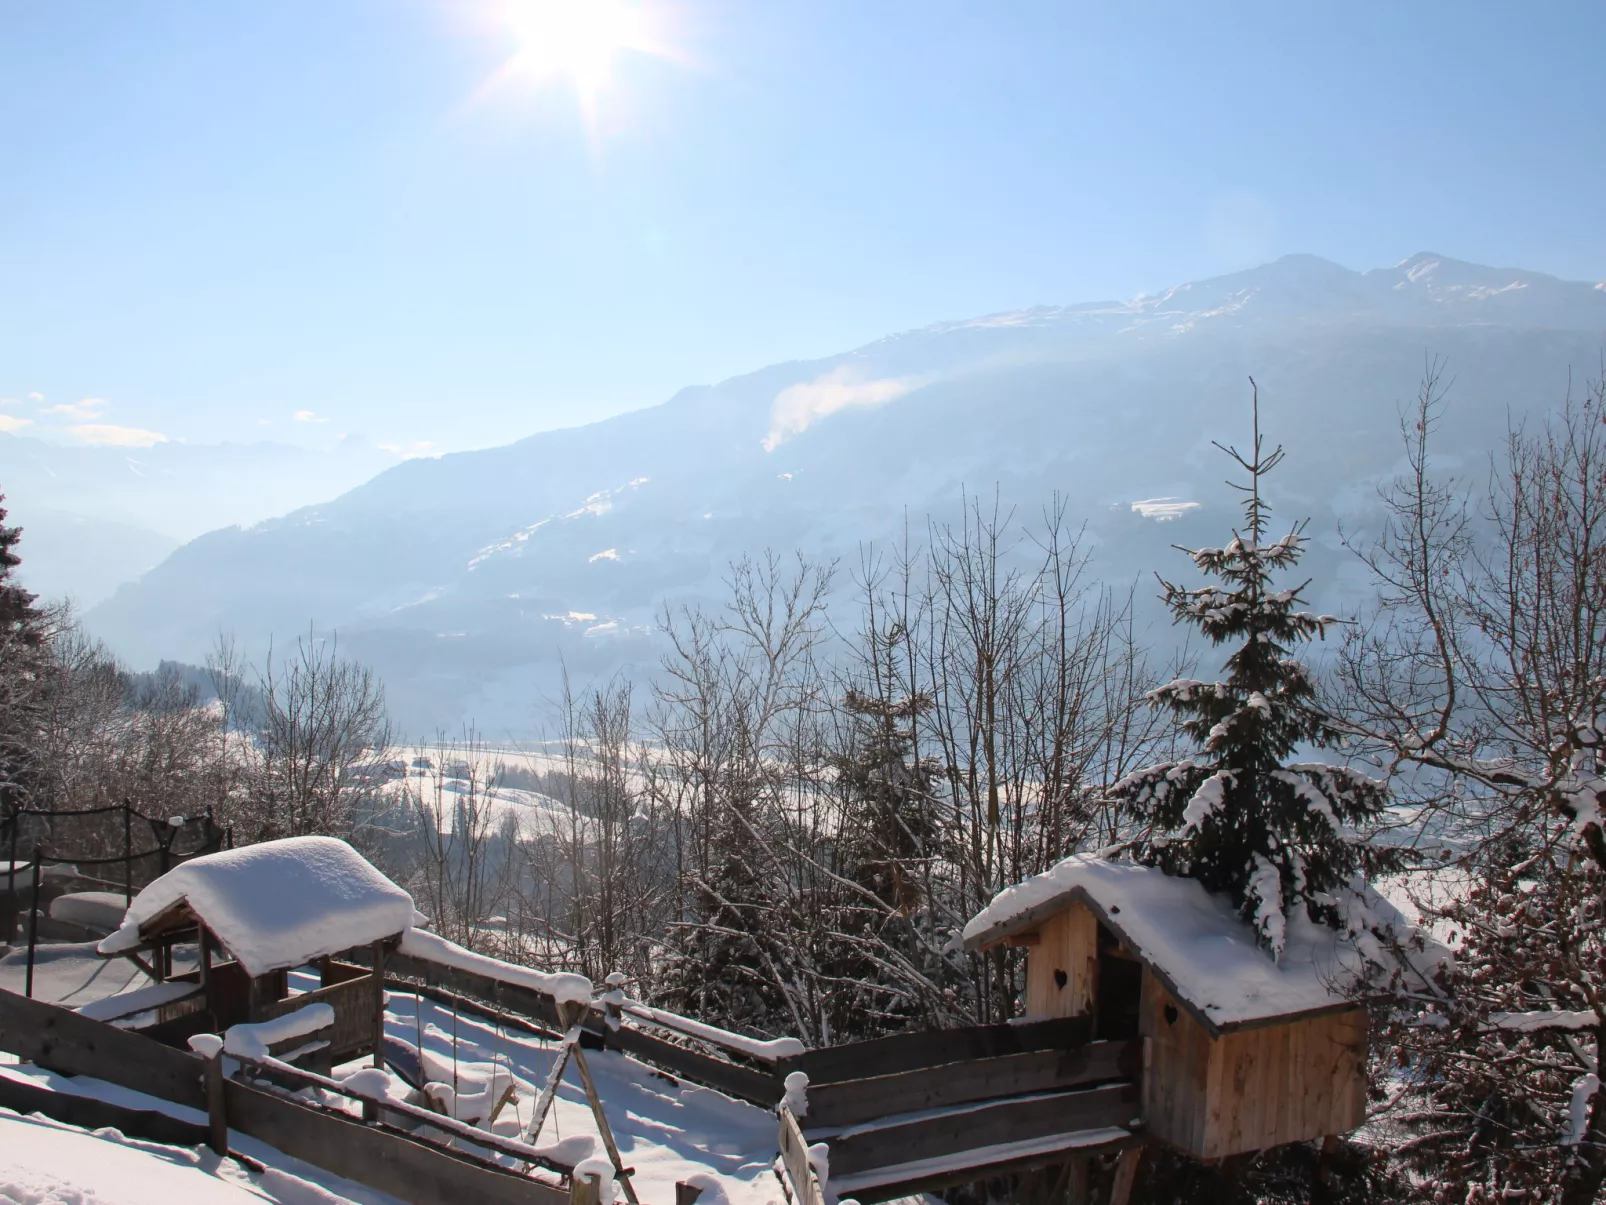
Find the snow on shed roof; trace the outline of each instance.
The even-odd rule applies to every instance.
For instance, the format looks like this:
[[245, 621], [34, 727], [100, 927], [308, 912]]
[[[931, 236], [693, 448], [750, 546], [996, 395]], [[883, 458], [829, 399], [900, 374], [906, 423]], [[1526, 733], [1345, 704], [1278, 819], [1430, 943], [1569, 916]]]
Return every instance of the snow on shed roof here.
[[110, 957], [139, 947], [140, 928], [182, 903], [200, 919], [253, 977], [400, 934], [414, 923], [415, 911], [412, 899], [346, 843], [330, 837], [309, 836], [282, 839], [197, 857], [160, 876], [135, 897], [120, 928], [99, 943], [98, 952]]
[[[1359, 946], [1375, 947], [1368, 934], [1358, 940], [1312, 922], [1297, 908], [1288, 918], [1287, 944], [1278, 962], [1261, 949], [1228, 900], [1209, 893], [1194, 879], [1171, 876], [1158, 869], [1082, 854], [998, 893], [988, 907], [971, 919], [962, 932], [966, 949], [984, 948], [1032, 927], [1077, 899], [1087, 903], [1202, 1021], [1214, 1032], [1347, 1005], [1366, 963]], [[1373, 893], [1365, 901], [1379, 923], [1405, 925], [1392, 908]]]

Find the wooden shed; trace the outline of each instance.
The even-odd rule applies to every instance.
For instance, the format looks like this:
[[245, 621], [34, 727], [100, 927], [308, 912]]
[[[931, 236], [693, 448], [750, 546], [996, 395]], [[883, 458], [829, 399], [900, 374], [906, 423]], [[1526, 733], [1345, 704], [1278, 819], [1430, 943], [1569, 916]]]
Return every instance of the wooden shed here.
[[[153, 987], [102, 1002], [98, 1013], [119, 1002], [142, 1010], [117, 1022], [177, 1043], [200, 1031], [220, 1032], [235, 1024], [268, 1021], [315, 1002], [331, 1004], [335, 1019], [319, 1062], [340, 1062], [380, 1050], [384, 959], [416, 917], [412, 899], [344, 842], [323, 836], [274, 841], [194, 858], [157, 879], [135, 897], [120, 928], [97, 945], [101, 956], [135, 959], [157, 982]], [[290, 994], [289, 971], [303, 967], [315, 969], [320, 979], [316, 989]], [[175, 948], [194, 958], [193, 968], [174, 963]]]
[[1205, 1161], [1349, 1131], [1364, 1121], [1368, 1013], [1357, 989], [1368, 964], [1354, 940], [1296, 915], [1288, 919], [1287, 944], [1276, 962], [1263, 950], [1228, 901], [1211, 895], [1195, 880], [1170, 876], [1156, 869], [1082, 855], [1000, 894], [965, 930], [965, 948], [976, 951], [1006, 943], [1027, 948], [1027, 1018], [1089, 1016], [1097, 1039], [1143, 1038], [1142, 1115], [1147, 1134]]

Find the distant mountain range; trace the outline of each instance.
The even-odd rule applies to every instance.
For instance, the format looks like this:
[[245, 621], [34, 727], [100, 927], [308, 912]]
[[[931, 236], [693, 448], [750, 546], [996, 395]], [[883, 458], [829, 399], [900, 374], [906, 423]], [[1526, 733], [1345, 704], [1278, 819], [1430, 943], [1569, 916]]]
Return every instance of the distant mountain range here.
[[1363, 528], [1375, 516], [1374, 487], [1399, 464], [1398, 413], [1414, 394], [1426, 357], [1443, 357], [1453, 382], [1442, 462], [1479, 472], [1514, 414], [1559, 405], [1572, 381], [1598, 374], [1606, 341], [1606, 287], [1421, 254], [1392, 268], [1358, 272], [1306, 255], [1129, 301], [1037, 308], [910, 331], [828, 359], [778, 365], [590, 426], [541, 434], [502, 448], [401, 463], [329, 502], [193, 539], [89, 613], [90, 626], [135, 664], [199, 659], [220, 628], [256, 649], [317, 627], [384, 674], [399, 721], [416, 734], [472, 716], [491, 732], [528, 730], [562, 660], [579, 677], [649, 664], [656, 656], [652, 615], [662, 600], [712, 598], [729, 557], [770, 546], [856, 560], [859, 548], [956, 512], [962, 491], [998, 496], [1033, 515], [1057, 492], [1088, 529], [1100, 575], [1123, 581], [1155, 569], [1185, 573], [1171, 545], [1220, 539], [1237, 516], [1237, 499], [1220, 483], [1228, 467], [1209, 442], [1247, 440], [1249, 374], [1260, 383], [1264, 426], [1290, 457], [1270, 489], [1282, 517], [1310, 516], [1319, 588], [1341, 605], [1358, 578], [1334, 535], [1340, 519]]
[[356, 439], [343, 440], [330, 452], [277, 443], [202, 445], [172, 441], [145, 448], [70, 446], [27, 436], [0, 434], [0, 487], [5, 491], [9, 522], [24, 526], [22, 581], [47, 598], [71, 597], [83, 607], [108, 598], [116, 587], [154, 567], [178, 545], [209, 530], [232, 524], [248, 525], [352, 488], [395, 463], [394, 456]]

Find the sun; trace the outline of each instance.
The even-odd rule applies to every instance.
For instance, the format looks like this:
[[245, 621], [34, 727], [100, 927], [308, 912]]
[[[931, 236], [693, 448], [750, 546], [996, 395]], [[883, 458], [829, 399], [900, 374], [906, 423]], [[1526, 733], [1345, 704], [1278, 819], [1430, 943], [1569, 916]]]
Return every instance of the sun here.
[[593, 110], [600, 94], [609, 84], [615, 61], [622, 52], [661, 54], [647, 11], [641, 4], [618, 0], [503, 0], [502, 19], [518, 47], [498, 75], [519, 77], [536, 82], [568, 76], [586, 110]]

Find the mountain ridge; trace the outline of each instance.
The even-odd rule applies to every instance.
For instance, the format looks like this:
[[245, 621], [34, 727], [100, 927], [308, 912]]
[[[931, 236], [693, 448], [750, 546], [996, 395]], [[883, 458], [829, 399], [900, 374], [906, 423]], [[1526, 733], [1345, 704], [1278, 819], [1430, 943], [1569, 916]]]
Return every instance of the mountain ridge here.
[[[249, 646], [315, 628], [339, 632], [342, 645], [374, 662], [392, 686], [404, 724], [418, 731], [466, 717], [526, 727], [531, 697], [550, 689], [560, 660], [579, 673], [640, 670], [656, 656], [649, 632], [659, 602], [713, 597], [726, 558], [768, 546], [836, 557], [897, 535], [904, 514], [950, 516], [962, 489], [996, 491], [1030, 513], [1058, 492], [1087, 524], [1102, 573], [1120, 580], [1165, 564], [1172, 539], [1222, 520], [1224, 499], [1209, 442], [1237, 434], [1253, 372], [1276, 434], [1307, 467], [1277, 486], [1280, 504], [1308, 509], [1326, 526], [1396, 460], [1397, 405], [1413, 393], [1426, 355], [1443, 354], [1462, 375], [1453, 456], [1472, 457], [1500, 435], [1507, 406], [1556, 405], [1569, 372], [1597, 370], [1606, 320], [1606, 289], [1529, 272], [1484, 268], [1423, 252], [1387, 269], [1356, 272], [1314, 257], [1295, 257], [1126, 302], [1031, 309], [905, 331], [836, 355], [769, 366], [595, 424], [539, 433], [497, 448], [403, 462], [328, 502], [192, 542], [90, 613], [91, 626], [134, 662], [199, 657], [217, 629], [232, 628]], [[1176, 498], [1173, 508], [1129, 509], [1154, 498]]]

